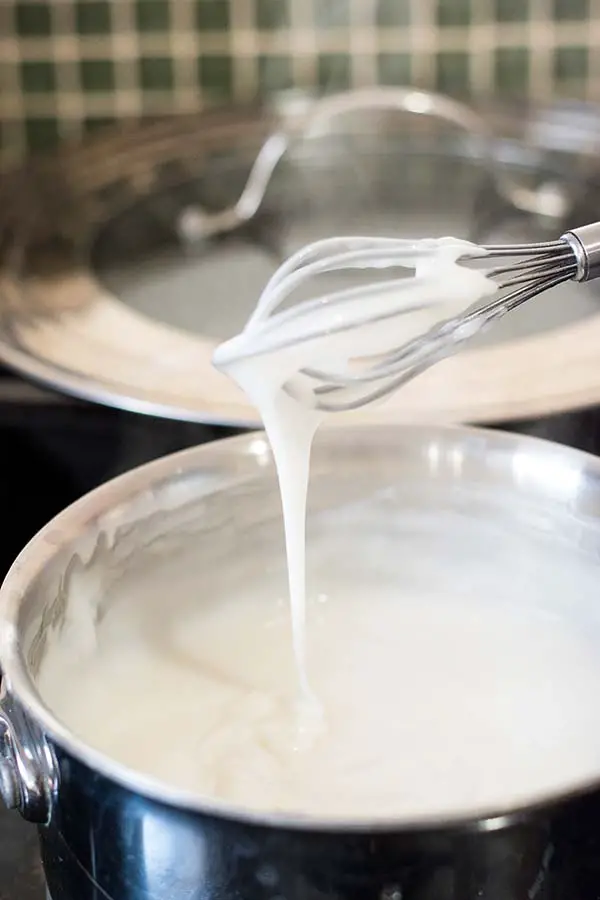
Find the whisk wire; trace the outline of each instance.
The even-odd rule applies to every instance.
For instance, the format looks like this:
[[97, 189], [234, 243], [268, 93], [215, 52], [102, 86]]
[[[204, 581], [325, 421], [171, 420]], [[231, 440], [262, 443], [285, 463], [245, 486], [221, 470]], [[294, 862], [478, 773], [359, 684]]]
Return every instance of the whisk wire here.
[[562, 239], [555, 241], [531, 243], [527, 244], [523, 243], [519, 244], [499, 245], [485, 245], [485, 250], [488, 255], [495, 258], [508, 257], [528, 257], [546, 254], [553, 254], [562, 251], [565, 247], [569, 247], [568, 243]]
[[[282, 310], [281, 306], [292, 294], [314, 278], [332, 272], [372, 269], [410, 269], [419, 272], [418, 260], [429, 258], [449, 241], [452, 261], [463, 250], [458, 262], [479, 268], [497, 286], [490, 296], [457, 315], [445, 319], [406, 343], [381, 353], [365, 353], [345, 363], [343, 371], [328, 366], [306, 367], [284, 385], [288, 393], [327, 412], [349, 411], [380, 400], [455, 351], [489, 327], [495, 321], [540, 294], [568, 280], [586, 280], [600, 276], [600, 224], [570, 231], [558, 240], [525, 244], [475, 246], [464, 242], [458, 252], [456, 240], [413, 242], [392, 238], [348, 237], [323, 240], [300, 250], [283, 265], [271, 279], [246, 330], [258, 339], [251, 341], [246, 355], [256, 356], [280, 351], [287, 347], [381, 323], [428, 306], [432, 298], [426, 293], [422, 302], [414, 289], [415, 278], [429, 284], [427, 277], [389, 278], [370, 285], [341, 288]], [[364, 298], [367, 289], [374, 303], [354, 308], [351, 316], [338, 314], [338, 308]], [[376, 303], [390, 294], [398, 294], [398, 303]]]
[[[460, 315], [443, 321], [397, 350], [382, 355], [357, 371], [337, 372], [314, 368], [303, 369], [302, 374], [317, 382], [313, 389], [317, 408], [327, 412], [350, 411], [382, 399], [422, 373], [432, 365], [454, 352], [464, 343], [483, 331], [496, 319], [511, 311], [539, 294], [575, 277], [577, 273], [577, 260], [569, 244], [562, 240], [532, 246], [486, 247], [486, 258], [525, 256], [525, 260], [490, 270], [489, 275], [498, 280], [499, 294]], [[368, 321], [380, 321], [387, 317], [383, 315]]]
[[[540, 292], [540, 286], [528, 284], [501, 299], [457, 317], [444, 320], [425, 333], [407, 343], [399, 350], [385, 355], [384, 360], [374, 364], [368, 369], [357, 372], [337, 373], [320, 369], [308, 368], [302, 370], [303, 374], [320, 383], [314, 390], [316, 397], [361, 385], [365, 385], [393, 377], [392, 391], [422, 372], [419, 359], [426, 355], [427, 360], [425, 368], [454, 351], [463, 343], [475, 335], [465, 327], [471, 323], [477, 323], [477, 333], [481, 333], [496, 317], [515, 308]], [[546, 290], [568, 280], [562, 275], [546, 279], [541, 286], [541, 290]], [[352, 409], [364, 404], [358, 400], [353, 403], [344, 405], [343, 409]], [[375, 397], [370, 393], [365, 396], [364, 402], [371, 402]]]
[[[365, 372], [355, 375], [338, 376], [330, 372], [319, 372], [315, 370], [303, 370], [303, 374], [309, 374], [323, 383], [314, 388], [317, 408], [324, 412], [349, 412], [385, 398], [457, 350], [460, 345], [474, 336], [472, 333], [460, 340], [459, 329], [464, 327], [466, 319], [460, 318], [453, 320], [447, 320], [441, 326], [437, 326], [425, 335], [407, 344], [393, 362], [389, 360], [376, 371]], [[541, 284], [527, 286], [504, 298], [508, 311], [542, 292], [562, 283], [568, 279], [562, 276], [548, 279]], [[480, 334], [500, 311], [499, 306], [494, 303], [492, 311], [476, 332]], [[357, 396], [349, 397], [353, 389], [376, 382], [379, 386], [373, 390], [361, 391]], [[339, 398], [333, 401], [325, 398], [333, 396]], [[482, 310], [478, 310], [476, 315], [481, 315]]]

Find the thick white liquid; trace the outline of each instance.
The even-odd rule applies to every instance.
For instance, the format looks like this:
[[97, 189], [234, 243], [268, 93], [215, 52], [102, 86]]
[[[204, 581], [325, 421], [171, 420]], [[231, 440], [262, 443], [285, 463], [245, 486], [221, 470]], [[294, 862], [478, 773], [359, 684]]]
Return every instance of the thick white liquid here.
[[[326, 725], [309, 745], [296, 748], [297, 673], [290, 641], [291, 626], [283, 560], [275, 528], [271, 536], [280, 562], [269, 577], [251, 553], [236, 560], [236, 571], [212, 573], [192, 545], [184, 555], [123, 580], [106, 598], [108, 611], [97, 628], [95, 643], [82, 652], [80, 622], [49, 648], [39, 678], [45, 702], [81, 737], [111, 757], [174, 786], [253, 809], [365, 820], [497, 809], [584, 778], [600, 769], [600, 720], [594, 713], [594, 698], [600, 695], [600, 615], [597, 602], [598, 562], [558, 545], [552, 534], [532, 540], [528, 524], [520, 526], [518, 515], [492, 526], [449, 513], [405, 511], [394, 502], [385, 510], [346, 509], [310, 528], [307, 619], [307, 663], [312, 688], [326, 711]], [[82, 584], [73, 594], [73, 604], [81, 607], [85, 600]]]
[[[260, 560], [230, 559], [231, 573], [194, 568], [194, 555], [122, 582], [88, 645], [85, 615], [48, 648], [38, 679], [45, 701], [77, 734], [115, 759], [176, 786], [250, 808], [325, 817], [376, 819], [495, 810], [581, 780], [600, 770], [600, 722], [588, 698], [600, 695], [600, 623], [596, 610], [599, 564], [546, 534], [536, 540], [513, 506], [504, 528], [435, 508], [431, 513], [410, 513], [400, 502], [350, 508], [321, 518], [310, 544], [308, 601], [305, 589], [304, 522], [311, 442], [322, 417], [284, 394], [282, 384], [302, 367], [396, 346], [426, 325], [421, 314], [381, 328], [353, 331], [333, 340], [307, 341], [298, 349], [245, 359], [235, 353], [277, 336], [261, 329], [261, 313], [270, 306], [268, 291], [246, 331], [217, 355], [260, 409], [277, 464], [285, 523], [289, 598], [274, 575], [270, 581]], [[490, 290], [485, 280], [454, 265], [465, 245], [446, 243], [433, 253], [407, 302], [451, 299], [449, 308], [438, 302], [434, 319], [471, 304]], [[347, 311], [359, 315], [368, 299]], [[379, 297], [378, 305], [397, 301]]]
[[[287, 394], [283, 387], [304, 369], [348, 368], [352, 360], [362, 356], [380, 354], [400, 347], [415, 336], [425, 332], [433, 323], [470, 306], [496, 290], [495, 284], [478, 271], [469, 269], [457, 262], [463, 255], [479, 253], [476, 245], [450, 238], [436, 240], [396, 241], [396, 257], [407, 269], [414, 269], [415, 278], [402, 282], [394, 292], [379, 292], [376, 283], [362, 294], [340, 306], [321, 305], [304, 319], [288, 321], [271, 317], [278, 304], [283, 279], [277, 273], [263, 293], [244, 331], [218, 348], [214, 355], [214, 362], [235, 379], [258, 409], [273, 452], [280, 486], [286, 544], [294, 648], [301, 691], [299, 730], [316, 733], [324, 711], [311, 688], [306, 663], [305, 556], [305, 522], [311, 446], [316, 430], [325, 416]], [[370, 324], [358, 324], [368, 315], [375, 317], [391, 310], [407, 310], [404, 315]], [[341, 322], [356, 327], [331, 335], [326, 332]], [[273, 350], [289, 334], [295, 339], [293, 345]], [[315, 331], [326, 336], [306, 340]]]

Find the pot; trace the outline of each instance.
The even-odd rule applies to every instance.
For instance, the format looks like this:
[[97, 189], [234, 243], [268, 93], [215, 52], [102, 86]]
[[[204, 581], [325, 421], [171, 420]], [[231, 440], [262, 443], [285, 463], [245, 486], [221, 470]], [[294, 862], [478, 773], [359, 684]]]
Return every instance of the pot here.
[[[280, 510], [269, 447], [261, 434], [251, 434], [196, 448], [153, 462], [104, 485], [66, 510], [38, 534], [15, 562], [0, 592], [0, 662], [4, 678], [0, 714], [0, 787], [4, 801], [38, 826], [43, 863], [52, 900], [234, 900], [304, 900], [380, 898], [384, 900], [529, 900], [593, 900], [600, 892], [600, 759], [597, 777], [542, 796], [532, 796], [518, 808], [500, 808], [413, 821], [315, 821], [278, 814], [258, 814], [177, 790], [122, 766], [78, 739], [46, 706], [35, 684], [44, 648], [57, 638], [72, 604], [88, 603], [100, 615], [108, 592], [122, 576], [174, 559], [183, 545], [193, 547], [202, 565], [218, 566], [256, 549], [256, 536], [265, 523], [278, 521]], [[478, 515], [493, 518], [525, 499], [534, 516], [557, 525], [580, 547], [597, 554], [600, 543], [600, 459], [531, 438], [460, 428], [380, 428], [324, 431], [316, 443], [312, 468], [311, 513], [381, 487], [394, 485], [420, 503], [454, 503], [469, 512], [469, 489], [477, 487]], [[157, 709], [157, 728], [148, 741], [178, 741], [182, 736], [163, 732]]]

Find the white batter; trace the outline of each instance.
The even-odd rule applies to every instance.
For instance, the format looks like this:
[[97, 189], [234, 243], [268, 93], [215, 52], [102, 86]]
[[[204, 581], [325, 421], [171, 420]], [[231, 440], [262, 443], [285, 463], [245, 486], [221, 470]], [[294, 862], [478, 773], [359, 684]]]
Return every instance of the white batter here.
[[405, 261], [415, 263], [418, 277], [398, 295], [375, 294], [333, 311], [324, 306], [304, 324], [271, 314], [277, 305], [278, 277], [269, 285], [244, 333], [218, 350], [216, 361], [242, 385], [261, 412], [277, 465], [283, 506], [291, 604], [274, 570], [268, 577], [260, 561], [232, 558], [229, 572], [194, 569], [194, 554], [120, 584], [90, 646], [83, 649], [76, 627], [66, 631], [44, 659], [39, 682], [46, 701], [76, 733], [114, 758], [175, 785], [248, 807], [330, 817], [390, 818], [498, 808], [585, 777], [600, 767], [600, 724], [590, 713], [589, 697], [600, 695], [599, 623], [594, 616], [599, 575], [597, 563], [547, 535], [535, 539], [514, 510], [505, 529], [440, 509], [419, 513], [382, 499], [320, 518], [309, 551], [309, 594], [305, 589], [304, 519], [311, 443], [321, 417], [282, 391], [282, 385], [302, 368], [390, 349], [427, 325], [421, 312], [372, 329], [361, 326], [336, 337], [302, 342], [298, 348], [245, 357], [245, 351], [272, 349], [286, 330], [325, 324], [340, 314], [357, 323], [368, 308], [387, 309], [394, 303], [434, 306], [436, 319], [475, 302], [494, 289], [482, 275], [455, 264], [469, 244], [448, 240], [404, 246]]
[[[551, 534], [532, 542], [529, 525], [490, 526], [449, 513], [404, 511], [394, 502], [383, 508], [346, 510], [310, 530], [307, 623], [307, 663], [313, 690], [324, 706], [326, 726], [309, 745], [295, 751], [297, 676], [292, 651], [283, 554], [275, 529], [272, 538], [277, 567], [266, 579], [255, 559], [236, 558], [236, 572], [209, 575], [205, 558], [199, 563], [193, 546], [158, 570], [134, 574], [108, 597], [109, 611], [98, 628], [96, 649], [82, 654], [74, 632], [52, 645], [41, 672], [41, 692], [55, 713], [89, 743], [123, 763], [176, 786], [252, 808], [314, 815], [376, 819], [497, 808], [584, 777], [600, 769], [600, 725], [593, 700], [600, 695], [600, 620], [594, 619], [600, 576], [597, 561], [578, 558], [577, 551], [559, 547]], [[73, 602], [83, 602], [81, 584]]]

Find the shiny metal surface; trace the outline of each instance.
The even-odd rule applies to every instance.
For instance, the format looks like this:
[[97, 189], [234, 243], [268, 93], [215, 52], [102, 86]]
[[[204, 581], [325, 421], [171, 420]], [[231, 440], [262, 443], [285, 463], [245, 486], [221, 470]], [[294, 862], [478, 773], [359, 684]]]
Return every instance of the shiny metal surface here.
[[[481, 810], [480, 816], [374, 823], [360, 820], [319, 822], [273, 814], [263, 816], [172, 788], [120, 766], [77, 739], [48, 709], [36, 689], [35, 674], [46, 641], [57, 639], [68, 604], [86, 602], [99, 613], [113, 580], [174, 558], [180, 547], [192, 547], [200, 572], [257, 549], [253, 542], [266, 522], [279, 522], [280, 511], [270, 450], [261, 434], [252, 434], [179, 453], [134, 470], [83, 498], [50, 523], [20, 555], [0, 591], [0, 663], [4, 677], [3, 713], [48, 793], [50, 818], [38, 831], [52, 900], [199, 900], [365, 898], [429, 900], [596, 900], [600, 886], [600, 768], [594, 781], [567, 785], [561, 793], [533, 797], [520, 809]], [[321, 433], [315, 447], [312, 510], [392, 484], [420, 503], [464, 502], [469, 510], [468, 487], [477, 485], [478, 511], [501, 521], [529, 509], [584, 551], [597, 555], [600, 549], [600, 459], [531, 438], [460, 428], [376, 428]], [[36, 768], [51, 758], [51, 769]]]
[[0, 797], [8, 809], [18, 809], [24, 819], [31, 822], [44, 824], [49, 819], [53, 795], [56, 787], [56, 774], [53, 754], [46, 740], [34, 721], [25, 716], [20, 707], [8, 693], [0, 701]]
[[590, 281], [600, 276], [600, 222], [595, 222], [590, 224], [572, 229], [563, 235], [563, 239], [569, 242], [577, 258], [578, 264], [577, 281]]
[[17, 809], [20, 804], [20, 794], [18, 774], [9, 749], [8, 738], [10, 726], [8, 722], [0, 714], [0, 799], [7, 809]]
[[539, 215], [545, 213], [544, 197], [512, 181], [510, 175], [495, 165], [493, 149], [494, 137], [490, 123], [467, 106], [448, 97], [427, 91], [403, 87], [376, 86], [368, 89], [347, 91], [322, 98], [301, 95], [293, 90], [288, 103], [285, 93], [276, 99], [275, 106], [282, 120], [281, 128], [269, 136], [258, 153], [240, 197], [232, 207], [212, 214], [202, 209], [190, 207], [184, 211], [181, 222], [181, 233], [187, 240], [196, 241], [234, 230], [251, 220], [261, 208], [275, 169], [294, 143], [335, 133], [337, 120], [358, 114], [372, 114], [373, 110], [436, 118], [456, 126], [479, 143], [479, 150], [501, 196], [516, 209]]
[[[72, 394], [122, 408], [176, 418], [247, 426], [258, 423], [256, 414], [227, 380], [211, 370], [210, 357], [214, 341], [240, 329], [260, 290], [279, 262], [301, 243], [329, 234], [356, 231], [424, 236], [444, 232], [488, 242], [544, 239], [578, 222], [570, 213], [581, 201], [593, 205], [591, 127], [584, 116], [578, 132], [569, 119], [571, 145], [578, 134], [579, 150], [561, 147], [561, 125], [552, 120], [554, 144], [542, 129], [551, 112], [514, 110], [503, 118], [487, 103], [484, 116], [471, 112], [472, 133], [448, 116], [418, 115], [391, 109], [388, 99], [381, 109], [345, 109], [342, 116], [316, 116], [314, 133], [299, 140], [293, 121], [305, 121], [306, 107], [294, 112], [283, 102], [267, 109], [238, 111], [157, 125], [102, 140], [81, 151], [5, 177], [0, 192], [0, 358], [29, 377]], [[186, 211], [200, 209], [204, 218], [233, 209], [243, 193], [259, 150], [280, 126], [297, 136], [273, 173], [260, 210], [234, 235], [200, 241], [186, 237]], [[571, 292], [563, 285], [548, 301], [518, 312], [497, 327], [498, 341], [514, 344], [597, 314], [597, 295], [591, 286]], [[513, 404], [531, 414], [553, 411], [552, 400], [519, 397]], [[491, 177], [481, 132], [491, 127], [500, 135], [493, 146], [494, 173]], [[478, 402], [461, 417], [493, 421], [498, 403], [489, 401], [490, 412]], [[498, 183], [508, 180], [519, 197], [508, 202]]]
[[76, 760], [60, 760], [68, 774], [54, 825], [40, 833], [43, 864], [52, 900], [203, 900], [274, 900], [373, 900], [516, 900], [597, 900], [600, 877], [598, 831], [600, 808], [598, 795], [574, 799], [562, 807], [530, 812], [519, 820], [515, 818], [490, 822], [489, 829], [440, 829], [436, 831], [342, 832], [273, 829], [199, 813], [190, 814], [130, 793], [101, 776], [94, 776]]

